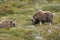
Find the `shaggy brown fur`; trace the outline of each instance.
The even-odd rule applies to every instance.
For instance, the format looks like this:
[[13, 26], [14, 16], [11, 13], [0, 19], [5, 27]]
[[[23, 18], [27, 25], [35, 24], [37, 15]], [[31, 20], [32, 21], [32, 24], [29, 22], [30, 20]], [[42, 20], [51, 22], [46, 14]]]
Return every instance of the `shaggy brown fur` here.
[[15, 23], [12, 22], [14, 21], [6, 20], [2, 20], [0, 23], [0, 28], [4, 28], [11, 27], [15, 27]]
[[34, 24], [34, 25], [39, 23], [39, 22], [43, 23], [47, 22], [52, 23], [53, 16], [51, 12], [47, 11], [44, 11], [40, 10], [38, 11], [33, 15], [32, 24]]

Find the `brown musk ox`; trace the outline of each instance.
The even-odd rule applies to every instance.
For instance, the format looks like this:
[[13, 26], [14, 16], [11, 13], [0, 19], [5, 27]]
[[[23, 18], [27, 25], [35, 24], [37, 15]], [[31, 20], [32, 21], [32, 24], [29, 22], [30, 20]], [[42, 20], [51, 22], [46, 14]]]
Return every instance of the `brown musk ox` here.
[[53, 19], [53, 15], [50, 11], [46, 11], [38, 10], [33, 16], [31, 21], [33, 25], [35, 25], [39, 23], [40, 23], [40, 25], [43, 23], [48, 22], [51, 26]]
[[9, 20], [2, 20], [0, 23], [0, 28], [6, 28], [15, 27], [15, 23], [13, 21]]

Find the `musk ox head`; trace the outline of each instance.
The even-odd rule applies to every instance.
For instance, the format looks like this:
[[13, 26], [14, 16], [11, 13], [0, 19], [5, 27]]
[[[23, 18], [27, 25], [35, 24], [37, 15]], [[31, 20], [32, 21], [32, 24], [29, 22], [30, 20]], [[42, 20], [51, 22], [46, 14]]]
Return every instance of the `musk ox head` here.
[[35, 25], [39, 23], [39, 20], [31, 19], [31, 24]]
[[6, 28], [11, 27], [15, 27], [16, 24], [12, 21], [10, 20], [2, 20], [0, 23], [0, 28]]

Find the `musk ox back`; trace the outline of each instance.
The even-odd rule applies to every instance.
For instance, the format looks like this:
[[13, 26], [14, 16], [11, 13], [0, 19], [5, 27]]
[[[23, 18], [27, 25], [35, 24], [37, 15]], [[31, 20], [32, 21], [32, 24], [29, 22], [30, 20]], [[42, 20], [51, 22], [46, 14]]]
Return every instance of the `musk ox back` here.
[[51, 12], [47, 11], [44, 11], [40, 10], [36, 12], [33, 16], [32, 20], [31, 20], [33, 25], [40, 23], [41, 26], [41, 23], [45, 23], [46, 22], [50, 23], [50, 26], [52, 24], [53, 16]]
[[4, 28], [15, 27], [15, 23], [13, 21], [7, 20], [2, 20], [0, 23], [0, 28]]

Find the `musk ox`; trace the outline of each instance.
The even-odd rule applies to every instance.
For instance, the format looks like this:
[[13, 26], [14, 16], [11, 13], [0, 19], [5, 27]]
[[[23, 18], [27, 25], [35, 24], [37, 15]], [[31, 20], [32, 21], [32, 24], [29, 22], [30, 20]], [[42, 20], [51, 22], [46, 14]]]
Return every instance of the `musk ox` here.
[[2, 20], [0, 23], [0, 28], [6, 28], [15, 27], [15, 23], [13, 21], [9, 20]]
[[52, 24], [53, 16], [51, 12], [50, 11], [46, 11], [38, 10], [33, 16], [31, 21], [33, 25], [40, 23], [40, 26], [42, 22], [43, 23], [47, 22], [51, 25]]

